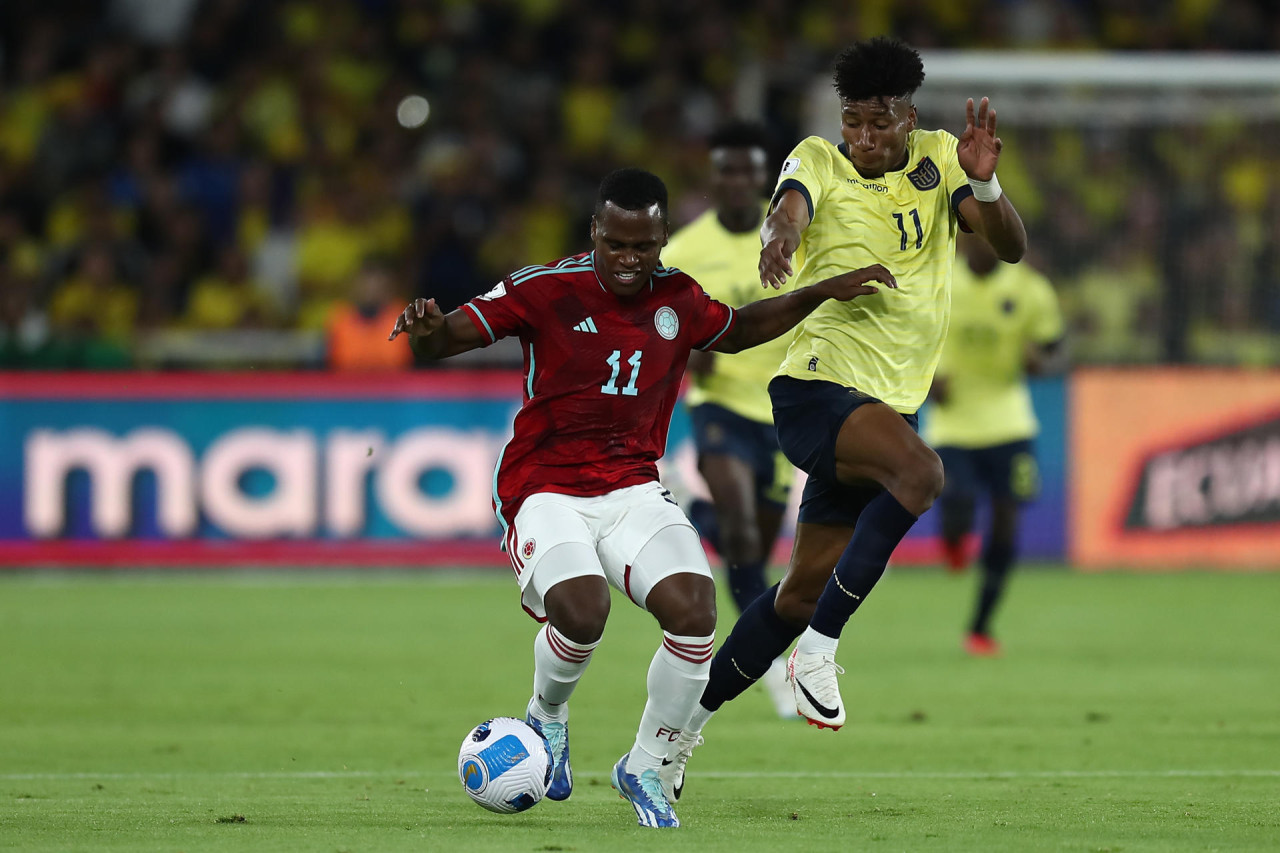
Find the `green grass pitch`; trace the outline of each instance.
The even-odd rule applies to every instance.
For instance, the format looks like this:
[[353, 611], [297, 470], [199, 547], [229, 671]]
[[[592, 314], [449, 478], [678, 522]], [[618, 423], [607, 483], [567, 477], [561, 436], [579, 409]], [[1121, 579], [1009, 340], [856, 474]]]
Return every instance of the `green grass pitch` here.
[[[1280, 574], [1089, 575], [1036, 567], [1018, 574], [998, 624], [1007, 654], [998, 660], [969, 660], [958, 645], [975, 579], [910, 568], [892, 571], [851, 624], [840, 652], [849, 724], [837, 734], [776, 718], [759, 688], [747, 693], [713, 719], [691, 765], [677, 831], [643, 830], [609, 787], [607, 772], [632, 739], [644, 698], [644, 673], [660, 637], [652, 621], [619, 596], [595, 661], [573, 700], [571, 741], [577, 788], [568, 803], [546, 802], [517, 817], [490, 815], [466, 799], [455, 774], [461, 736], [487, 716], [521, 714], [530, 688], [532, 623], [517, 606], [514, 583], [496, 572], [104, 574], [16, 573], [0, 577], [0, 849], [27, 851], [560, 851], [643, 850], [1077, 851], [1280, 850]], [[731, 607], [722, 603], [721, 637], [732, 623]]]

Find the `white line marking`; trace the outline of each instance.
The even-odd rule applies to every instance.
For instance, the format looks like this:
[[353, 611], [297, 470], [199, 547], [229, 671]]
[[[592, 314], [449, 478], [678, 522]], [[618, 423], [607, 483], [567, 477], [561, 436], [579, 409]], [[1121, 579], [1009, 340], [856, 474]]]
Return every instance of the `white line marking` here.
[[[721, 779], [939, 779], [943, 780], [1024, 779], [1177, 778], [1280, 778], [1280, 769], [1166, 769], [1162, 770], [1058, 770], [1036, 771], [831, 771], [827, 772], [795, 771], [760, 772], [746, 771], [711, 771], [695, 773], [698, 778]], [[365, 778], [442, 778], [455, 776], [452, 771], [365, 771], [344, 770], [340, 771], [188, 772], [149, 772], [0, 773], [0, 781], [151, 780], [209, 779], [250, 780], [360, 779]], [[575, 771], [575, 776], [581, 778], [609, 778], [610, 774]]]

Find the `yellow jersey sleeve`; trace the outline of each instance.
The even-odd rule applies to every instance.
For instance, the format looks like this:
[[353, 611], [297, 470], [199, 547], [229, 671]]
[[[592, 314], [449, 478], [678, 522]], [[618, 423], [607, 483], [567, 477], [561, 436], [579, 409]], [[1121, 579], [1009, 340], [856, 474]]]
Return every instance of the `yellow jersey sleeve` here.
[[[760, 243], [758, 230], [736, 234], [724, 228], [713, 209], [706, 212], [672, 236], [662, 255], [663, 265], [678, 268], [693, 277], [710, 296], [736, 309], [756, 301], [776, 295], [775, 291], [760, 285], [758, 270]], [[786, 353], [790, 335], [786, 333], [778, 339], [734, 354], [714, 353], [712, 371], [705, 376], [692, 376], [685, 400], [690, 407], [709, 403], [718, 405], [753, 421], [770, 424], [774, 421], [767, 386]]]
[[797, 330], [779, 373], [802, 379], [823, 379], [851, 387], [878, 398], [902, 413], [914, 413], [925, 399], [949, 324], [952, 263], [960, 220], [955, 208], [971, 191], [956, 154], [957, 138], [944, 131], [914, 130], [908, 138], [908, 156], [905, 168], [871, 179], [860, 176], [841, 147], [815, 136], [801, 141], [785, 161], [775, 192], [775, 200], [791, 188], [803, 194], [812, 214], [793, 261], [796, 287], [809, 285], [838, 274], [879, 263], [893, 273], [900, 287], [846, 302], [824, 302]]
[[1059, 340], [1064, 335], [1064, 322], [1056, 294], [1050, 282], [1042, 276], [1036, 274], [1032, 279], [1033, 296], [1035, 309], [1029, 323], [1027, 337], [1030, 342], [1043, 345]]

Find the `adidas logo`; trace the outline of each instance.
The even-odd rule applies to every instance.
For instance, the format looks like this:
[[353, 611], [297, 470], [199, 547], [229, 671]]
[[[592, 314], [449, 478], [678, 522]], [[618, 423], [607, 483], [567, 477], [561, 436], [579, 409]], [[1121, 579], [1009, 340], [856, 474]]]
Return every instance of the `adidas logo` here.
[[599, 333], [592, 318], [589, 317], [573, 327], [573, 330], [578, 331], [592, 333]]

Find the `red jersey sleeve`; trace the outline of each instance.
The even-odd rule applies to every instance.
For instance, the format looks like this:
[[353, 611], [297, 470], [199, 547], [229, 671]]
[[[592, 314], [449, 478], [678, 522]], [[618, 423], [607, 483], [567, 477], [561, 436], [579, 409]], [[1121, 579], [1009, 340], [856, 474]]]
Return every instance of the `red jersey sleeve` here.
[[507, 277], [488, 292], [473, 299], [461, 306], [462, 310], [485, 336], [489, 345], [501, 338], [518, 335], [530, 325], [531, 313], [530, 305], [512, 282], [511, 278]]
[[689, 278], [692, 323], [690, 337], [693, 348], [701, 350], [711, 350], [718, 341], [733, 327], [736, 316], [733, 308], [712, 298], [693, 280]]

